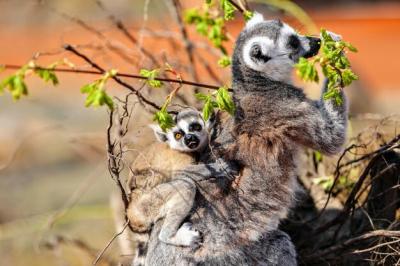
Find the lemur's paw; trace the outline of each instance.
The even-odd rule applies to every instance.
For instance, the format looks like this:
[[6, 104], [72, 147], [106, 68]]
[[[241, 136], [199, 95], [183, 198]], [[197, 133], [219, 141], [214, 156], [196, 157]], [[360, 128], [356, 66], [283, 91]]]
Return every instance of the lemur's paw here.
[[201, 233], [197, 230], [193, 228], [192, 224], [187, 222], [182, 225], [179, 229], [176, 234], [176, 238], [178, 242], [179, 242], [181, 246], [192, 247], [198, 246], [202, 240]]
[[333, 32], [329, 31], [326, 32], [331, 36], [331, 37], [333, 40], [337, 42], [342, 40], [342, 36]]
[[217, 163], [219, 166], [223, 171], [223, 176], [226, 176], [226, 174], [235, 176], [239, 174], [239, 168], [236, 163], [232, 162], [228, 162], [222, 159], [218, 159], [217, 162]]

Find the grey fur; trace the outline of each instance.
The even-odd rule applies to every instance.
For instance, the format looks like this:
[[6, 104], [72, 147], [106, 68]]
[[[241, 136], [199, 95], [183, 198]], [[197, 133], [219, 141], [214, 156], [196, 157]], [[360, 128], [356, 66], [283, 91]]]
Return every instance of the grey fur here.
[[[150, 239], [146, 265], [296, 265], [295, 251], [288, 236], [277, 229], [280, 219], [286, 216], [287, 211], [292, 202], [296, 187], [297, 157], [300, 150], [304, 147], [312, 148], [327, 154], [333, 154], [339, 151], [345, 140], [347, 117], [345, 95], [343, 105], [337, 106], [333, 101], [315, 101], [307, 98], [301, 89], [291, 85], [289, 80], [281, 81], [285, 74], [291, 72], [294, 63], [301, 56], [314, 54], [316, 47], [311, 45], [311, 39], [298, 35], [302, 48], [287, 52], [288, 48], [282, 48], [286, 37], [282, 32], [285, 25], [277, 21], [264, 21], [251, 26], [242, 31], [237, 40], [233, 56], [232, 72], [233, 78], [233, 95], [237, 110], [233, 118], [218, 123], [221, 130], [212, 145], [214, 152], [231, 161], [239, 162], [244, 168], [240, 180], [219, 179], [202, 181], [199, 185], [199, 191], [195, 203], [195, 211], [189, 219], [195, 227], [204, 234], [203, 245], [197, 249], [176, 247], [159, 242], [156, 237], [160, 229], [159, 223], [154, 229]], [[261, 59], [249, 58], [257, 63], [256, 68], [263, 69], [263, 72], [256, 70], [245, 63], [243, 56], [243, 50], [247, 41], [257, 36], [266, 37], [274, 41], [263, 47]], [[285, 58], [275, 49], [285, 49]], [[275, 60], [287, 63], [277, 65]], [[260, 56], [258, 52], [252, 54]]]
[[[183, 169], [174, 171], [171, 181], [148, 187], [138, 187], [132, 191], [130, 196], [131, 200], [127, 210], [127, 215], [130, 221], [131, 228], [137, 233], [144, 233], [150, 230], [153, 224], [162, 219], [163, 222], [158, 235], [158, 239], [164, 243], [179, 246], [193, 246], [197, 245], [201, 238], [200, 233], [192, 228], [189, 222], [182, 225], [183, 221], [188, 215], [192, 208], [197, 189], [196, 188], [196, 183], [209, 178], [214, 178], [225, 177], [226, 175], [237, 174], [236, 168], [232, 165], [227, 164], [222, 160], [217, 160], [216, 162], [192, 164], [187, 166]], [[177, 118], [177, 125], [170, 131], [176, 131], [183, 135], [191, 134], [199, 139], [207, 137], [211, 124], [205, 123], [200, 116], [199, 112], [185, 109], [178, 113]], [[156, 135], [159, 141], [168, 143], [173, 149], [182, 150], [193, 150], [188, 147], [184, 148], [184, 142], [169, 138], [174, 138], [173, 134], [162, 132], [160, 128], [153, 127]], [[139, 243], [133, 265], [141, 265], [142, 255], [145, 255], [146, 243]], [[202, 153], [207, 149], [208, 144], [207, 140], [203, 141], [199, 140], [199, 146], [196, 146], [191, 156], [195, 156], [194, 151]], [[199, 127], [201, 122], [204, 122], [203, 127], [194, 131], [190, 131], [188, 127], [189, 123], [196, 123]], [[181, 128], [179, 125], [185, 125]]]

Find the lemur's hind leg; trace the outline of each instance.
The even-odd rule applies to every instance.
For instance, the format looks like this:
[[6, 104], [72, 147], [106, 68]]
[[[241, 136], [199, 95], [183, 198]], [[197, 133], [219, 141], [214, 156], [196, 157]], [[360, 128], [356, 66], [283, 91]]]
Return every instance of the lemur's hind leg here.
[[196, 193], [196, 185], [190, 180], [180, 179], [161, 185], [175, 192], [171, 196], [162, 208], [161, 215], [165, 218], [159, 234], [159, 240], [167, 244], [179, 246], [192, 246], [198, 244], [201, 238], [200, 232], [191, 228], [190, 223], [181, 224], [191, 211]]

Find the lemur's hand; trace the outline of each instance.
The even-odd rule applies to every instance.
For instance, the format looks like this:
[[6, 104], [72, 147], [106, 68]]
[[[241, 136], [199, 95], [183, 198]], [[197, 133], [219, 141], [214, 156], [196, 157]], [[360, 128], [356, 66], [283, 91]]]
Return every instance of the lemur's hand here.
[[326, 32], [331, 36], [333, 40], [337, 42], [342, 40], [342, 36], [333, 32], [329, 31]]
[[216, 163], [221, 170], [221, 176], [226, 176], [228, 175], [235, 176], [239, 174], [239, 170], [240, 170], [239, 166], [235, 163], [230, 161], [228, 162], [222, 159], [218, 159], [217, 158]]

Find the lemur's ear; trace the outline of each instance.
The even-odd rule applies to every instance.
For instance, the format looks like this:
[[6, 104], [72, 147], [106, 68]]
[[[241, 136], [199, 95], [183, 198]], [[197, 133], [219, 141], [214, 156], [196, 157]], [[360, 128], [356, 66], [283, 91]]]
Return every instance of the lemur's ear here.
[[156, 137], [159, 142], [166, 142], [168, 140], [167, 133], [164, 132], [159, 125], [155, 124], [148, 125], [153, 131]]
[[264, 21], [264, 19], [263, 15], [257, 12], [254, 12], [253, 17], [247, 22], [245, 28], [246, 26], [246, 29], [250, 28], [255, 25], [259, 23]]

